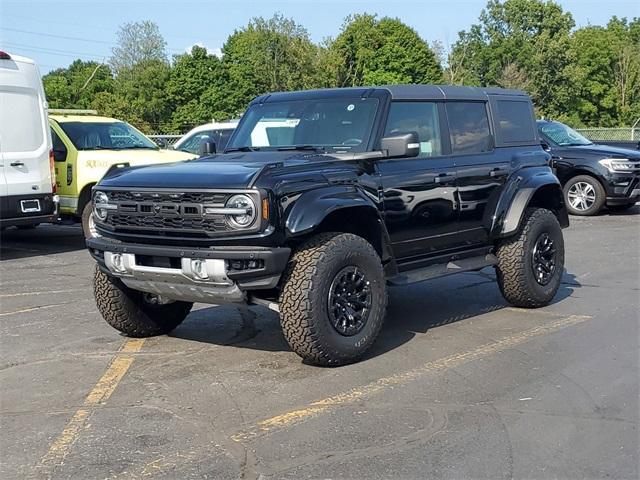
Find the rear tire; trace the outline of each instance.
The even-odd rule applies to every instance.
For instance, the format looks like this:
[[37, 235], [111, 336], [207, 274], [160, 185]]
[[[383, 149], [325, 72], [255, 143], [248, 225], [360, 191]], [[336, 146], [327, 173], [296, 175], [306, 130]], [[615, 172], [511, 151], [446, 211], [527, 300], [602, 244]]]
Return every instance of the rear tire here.
[[310, 363], [323, 366], [337, 366], [357, 361], [372, 346], [383, 324], [387, 300], [386, 286], [381, 261], [376, 251], [366, 240], [353, 234], [335, 233], [323, 233], [312, 238], [298, 248], [292, 257], [285, 273], [280, 300], [280, 319], [285, 338], [295, 353]]
[[595, 178], [588, 175], [579, 175], [570, 179], [564, 186], [563, 191], [566, 206], [570, 214], [580, 216], [590, 216], [595, 215], [601, 210], [605, 203], [606, 199], [606, 193], [604, 188], [600, 182]]
[[549, 210], [538, 208], [526, 208], [520, 229], [516, 235], [502, 241], [497, 250], [498, 263], [496, 270], [499, 287], [505, 299], [515, 306], [526, 308], [535, 308], [547, 305], [555, 296], [560, 285], [564, 267], [564, 242], [561, 228], [555, 215]]
[[94, 294], [98, 309], [109, 325], [130, 337], [139, 338], [161, 335], [169, 333], [182, 323], [192, 308], [192, 303], [177, 301], [165, 304], [154, 304], [146, 300], [144, 293], [127, 287], [119, 279], [108, 276], [96, 266], [94, 276]]

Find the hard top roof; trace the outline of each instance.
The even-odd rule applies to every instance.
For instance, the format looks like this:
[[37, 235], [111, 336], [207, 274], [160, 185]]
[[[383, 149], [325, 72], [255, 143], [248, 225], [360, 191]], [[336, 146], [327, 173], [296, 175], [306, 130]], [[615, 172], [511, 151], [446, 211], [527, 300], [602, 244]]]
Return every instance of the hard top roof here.
[[489, 87], [476, 87], [441, 85], [391, 85], [372, 87], [358, 87], [323, 89], [288, 92], [277, 92], [263, 95], [254, 99], [251, 103], [259, 103], [316, 98], [340, 98], [369, 97], [377, 93], [386, 91], [390, 94], [393, 100], [487, 100], [489, 95], [504, 95], [528, 97], [527, 93], [522, 91]]

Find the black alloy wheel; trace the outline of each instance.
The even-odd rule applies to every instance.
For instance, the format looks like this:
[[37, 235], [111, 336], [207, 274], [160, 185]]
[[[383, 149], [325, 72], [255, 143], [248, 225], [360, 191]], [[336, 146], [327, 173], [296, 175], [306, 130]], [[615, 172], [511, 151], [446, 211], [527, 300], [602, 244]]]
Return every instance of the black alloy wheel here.
[[556, 268], [556, 250], [554, 242], [548, 233], [544, 232], [539, 235], [532, 252], [533, 259], [532, 266], [537, 283], [544, 286], [548, 284], [552, 278]]
[[353, 266], [347, 266], [337, 273], [330, 286], [328, 298], [328, 310], [331, 324], [338, 333], [344, 336], [352, 336], [357, 334], [363, 329], [367, 322], [371, 308], [372, 298], [370, 283], [367, 279], [363, 270]]

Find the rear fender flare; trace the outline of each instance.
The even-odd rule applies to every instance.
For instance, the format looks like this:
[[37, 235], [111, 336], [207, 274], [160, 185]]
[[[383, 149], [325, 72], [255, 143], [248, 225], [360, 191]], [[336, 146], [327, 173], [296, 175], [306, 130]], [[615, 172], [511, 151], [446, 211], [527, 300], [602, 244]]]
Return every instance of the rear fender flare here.
[[491, 238], [499, 238], [509, 236], [517, 231], [521, 223], [526, 208], [531, 205], [532, 201], [538, 192], [545, 195], [540, 199], [552, 206], [562, 228], [569, 226], [568, 215], [562, 192], [562, 187], [557, 177], [547, 168], [537, 168], [530, 171], [524, 170], [512, 178], [504, 188], [502, 197], [498, 203], [493, 219], [493, 223], [490, 234]]

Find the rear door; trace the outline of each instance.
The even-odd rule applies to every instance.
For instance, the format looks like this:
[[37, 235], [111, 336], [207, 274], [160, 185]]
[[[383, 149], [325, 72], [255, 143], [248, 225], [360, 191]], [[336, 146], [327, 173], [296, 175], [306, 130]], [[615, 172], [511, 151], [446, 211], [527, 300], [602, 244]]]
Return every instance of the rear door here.
[[456, 191], [453, 158], [447, 154], [448, 144], [444, 145], [440, 126], [444, 117], [443, 103], [430, 101], [395, 101], [391, 103], [384, 136], [414, 132], [418, 134], [420, 145], [420, 153], [418, 157], [386, 159], [376, 162], [381, 181], [385, 220], [395, 256], [402, 262], [418, 262], [433, 253], [453, 246], [457, 224], [458, 213], [455, 198]]
[[511, 163], [507, 152], [502, 152], [495, 148], [494, 137], [489, 119], [489, 104], [484, 101], [451, 101], [446, 103], [446, 108], [452, 152], [455, 159], [460, 217], [458, 226], [460, 238], [468, 244], [482, 244], [488, 241], [488, 233], [493, 213], [502, 188], [510, 173]]
[[6, 196], [44, 194], [52, 192], [50, 160], [51, 139], [48, 125], [46, 103], [39, 73], [34, 63], [17, 60], [3, 60], [0, 63], [0, 148], [2, 152], [3, 170], [6, 183]]

